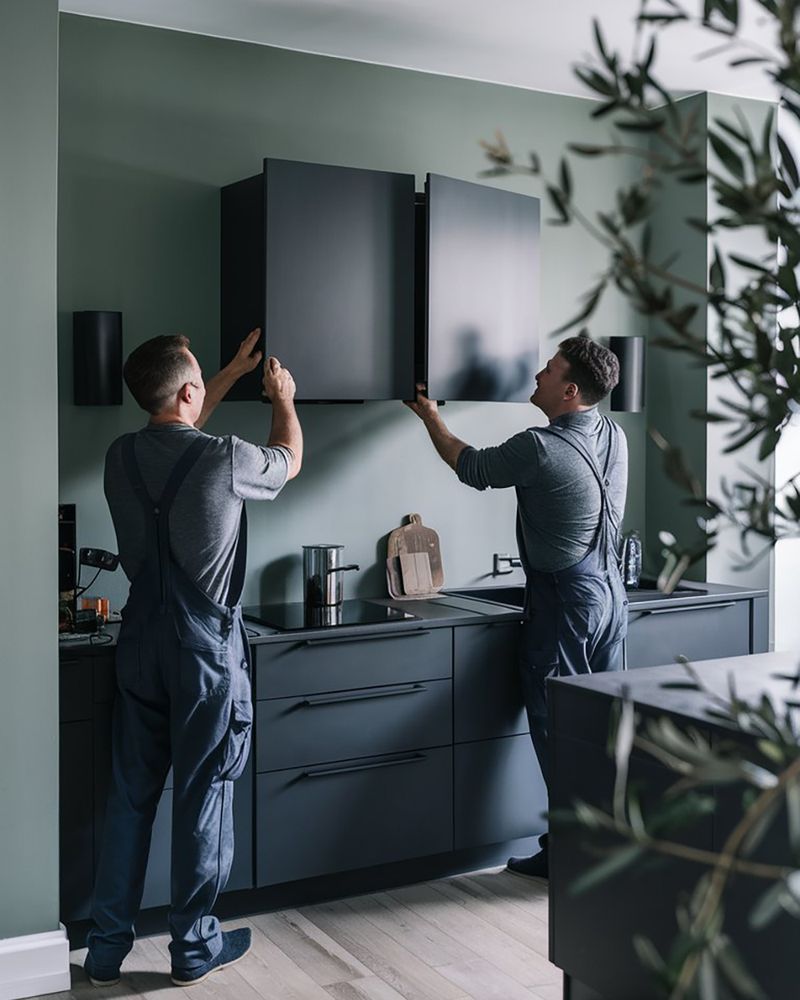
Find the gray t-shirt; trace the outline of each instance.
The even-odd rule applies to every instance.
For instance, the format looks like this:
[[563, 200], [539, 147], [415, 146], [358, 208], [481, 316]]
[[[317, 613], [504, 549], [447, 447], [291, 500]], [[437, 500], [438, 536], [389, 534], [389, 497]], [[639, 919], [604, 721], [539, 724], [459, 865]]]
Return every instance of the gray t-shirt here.
[[[518, 502], [517, 533], [523, 565], [528, 571], [555, 572], [573, 566], [583, 558], [590, 549], [598, 526], [601, 509], [600, 487], [588, 464], [575, 448], [549, 427], [533, 427], [515, 435], [499, 446], [482, 449], [467, 448], [458, 456], [457, 473], [461, 481], [477, 489], [515, 487]], [[601, 471], [607, 460], [611, 434], [595, 408], [557, 417], [551, 424], [568, 427], [582, 435], [597, 456]], [[616, 425], [619, 448], [617, 460], [609, 470], [609, 495], [614, 512], [621, 524], [624, 511], [627, 488], [628, 451], [624, 432]]]
[[[149, 425], [135, 435], [135, 453], [148, 493], [154, 501], [160, 497], [173, 468], [188, 446], [200, 436], [210, 441], [179, 489], [169, 513], [169, 531], [173, 558], [202, 590], [219, 603], [227, 603], [243, 503], [246, 499], [273, 500], [287, 481], [292, 455], [285, 447], [263, 447], [244, 441], [236, 436], [212, 437], [186, 424]], [[145, 542], [144, 512], [123, 466], [121, 438], [113, 442], [106, 455], [104, 487], [116, 533], [121, 564], [130, 581], [134, 578], [142, 564]]]

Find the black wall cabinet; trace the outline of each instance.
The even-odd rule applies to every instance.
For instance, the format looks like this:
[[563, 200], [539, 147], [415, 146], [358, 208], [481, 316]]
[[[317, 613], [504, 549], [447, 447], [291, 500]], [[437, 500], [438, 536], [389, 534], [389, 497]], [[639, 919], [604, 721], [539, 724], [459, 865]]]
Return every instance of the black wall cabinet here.
[[429, 396], [436, 399], [475, 401], [527, 401], [533, 391], [539, 359], [539, 252], [540, 218], [539, 199], [437, 175], [428, 175], [426, 186], [426, 273], [425, 301], [422, 312], [425, 334], [417, 339], [428, 344], [425, 362]]
[[[228, 363], [247, 331], [259, 325], [265, 332], [265, 351], [276, 356], [294, 373], [299, 401], [344, 401], [412, 398], [415, 381], [429, 381], [429, 395], [442, 399], [482, 401], [527, 401], [538, 365], [539, 259], [539, 201], [535, 198], [436, 175], [428, 175], [424, 194], [415, 195], [413, 175], [267, 159], [262, 173], [221, 189], [221, 363]], [[261, 396], [260, 370], [239, 380], [226, 398], [253, 401]]]
[[[267, 159], [261, 174], [221, 189], [221, 362], [226, 365], [249, 330], [259, 325], [265, 333], [266, 353], [277, 356], [295, 376], [298, 401], [338, 401], [412, 398], [413, 392], [414, 282], [414, 175]], [[259, 370], [240, 380], [229, 395], [229, 399], [260, 399], [261, 381]]]

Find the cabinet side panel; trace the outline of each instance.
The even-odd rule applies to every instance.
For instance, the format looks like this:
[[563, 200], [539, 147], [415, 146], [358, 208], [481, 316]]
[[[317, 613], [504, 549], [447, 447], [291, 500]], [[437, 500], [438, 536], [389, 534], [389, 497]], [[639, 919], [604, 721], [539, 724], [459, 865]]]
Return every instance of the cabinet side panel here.
[[[221, 342], [220, 361], [222, 368], [232, 359], [241, 342], [250, 330], [258, 326], [264, 331], [264, 233], [263, 174], [255, 176], [225, 187], [221, 190], [220, 275]], [[240, 378], [225, 397], [230, 400], [258, 400], [261, 396], [261, 366]]]

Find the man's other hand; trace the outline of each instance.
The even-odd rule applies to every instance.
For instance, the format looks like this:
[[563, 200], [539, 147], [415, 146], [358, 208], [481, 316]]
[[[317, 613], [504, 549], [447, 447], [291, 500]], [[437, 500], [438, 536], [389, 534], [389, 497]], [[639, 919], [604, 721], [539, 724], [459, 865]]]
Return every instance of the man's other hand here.
[[237, 379], [255, 369], [261, 362], [263, 353], [260, 349], [256, 349], [261, 333], [261, 328], [254, 328], [240, 344], [236, 354], [229, 364], [228, 369]]
[[289, 370], [283, 367], [277, 358], [271, 356], [264, 362], [263, 377], [262, 382], [264, 395], [274, 402], [278, 400], [289, 401], [294, 399], [296, 388], [294, 380]]
[[416, 399], [413, 401], [404, 401], [404, 404], [424, 420], [428, 417], [438, 415], [438, 406], [436, 401], [428, 399], [427, 395], [424, 395], [425, 386], [419, 382], [416, 386]]

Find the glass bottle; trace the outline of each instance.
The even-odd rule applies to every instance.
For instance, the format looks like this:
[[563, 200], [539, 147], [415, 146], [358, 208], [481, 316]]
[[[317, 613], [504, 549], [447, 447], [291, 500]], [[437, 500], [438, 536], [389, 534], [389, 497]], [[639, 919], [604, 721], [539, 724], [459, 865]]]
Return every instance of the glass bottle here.
[[634, 529], [625, 534], [624, 539], [622, 563], [623, 579], [626, 588], [635, 589], [639, 587], [642, 565], [642, 545], [639, 533]]

